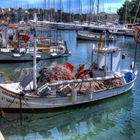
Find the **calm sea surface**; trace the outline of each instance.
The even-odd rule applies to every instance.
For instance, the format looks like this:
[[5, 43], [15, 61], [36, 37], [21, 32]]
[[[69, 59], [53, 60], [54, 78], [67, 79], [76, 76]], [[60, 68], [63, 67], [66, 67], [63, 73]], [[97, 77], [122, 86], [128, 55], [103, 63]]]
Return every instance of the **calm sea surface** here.
[[[20, 114], [4, 114], [7, 116], [4, 118], [0, 118], [0, 128], [6, 140], [110, 140], [140, 140], [140, 81], [139, 72], [137, 80], [132, 90], [126, 94], [109, 99], [94, 103], [88, 106], [84, 106], [77, 108], [67, 109], [55, 112], [38, 113], [22, 114], [23, 120], [20, 119]], [[67, 61], [71, 62], [76, 68], [79, 64], [85, 63], [89, 66], [91, 62], [91, 50], [93, 46], [97, 46], [97, 42], [80, 41], [76, 41], [76, 33], [73, 31], [66, 31], [61, 33], [63, 38], [63, 39], [67, 41], [68, 47], [72, 54], [71, 56], [57, 59], [45, 60], [46, 64], [49, 65], [61, 64], [62, 65]], [[106, 47], [115, 46], [121, 48], [123, 53], [126, 55], [126, 59], [121, 61], [121, 68], [129, 68], [130, 64], [134, 57], [135, 44], [132, 38], [118, 37], [117, 41], [113, 43], [105, 43]], [[18, 81], [23, 68], [27, 68], [32, 66], [32, 62], [23, 63], [0, 64], [0, 71], [6, 72], [10, 78], [14, 81]], [[136, 65], [136, 69], [139, 70], [140, 68], [140, 62], [137, 61]], [[140, 59], [140, 44], [138, 50], [138, 55], [137, 59]]]

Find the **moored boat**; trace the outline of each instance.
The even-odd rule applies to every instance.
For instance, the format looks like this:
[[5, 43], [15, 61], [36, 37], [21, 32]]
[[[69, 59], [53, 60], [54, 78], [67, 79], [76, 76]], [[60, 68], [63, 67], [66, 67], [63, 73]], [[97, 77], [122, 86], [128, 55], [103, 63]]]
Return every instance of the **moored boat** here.
[[[80, 40], [87, 40], [94, 41], [98, 41], [100, 37], [100, 34], [95, 33], [91, 32], [78, 32], [77, 35], [77, 39]], [[107, 33], [103, 34], [102, 39], [103, 37], [103, 41], [108, 41], [106, 42], [110, 41], [109, 42], [111, 41], [112, 42], [116, 40], [116, 37], [112, 35], [106, 34]]]
[[[35, 39], [33, 36], [34, 33], [27, 34], [26, 31], [19, 30], [18, 31], [17, 26], [8, 26], [8, 28], [5, 28], [2, 32], [1, 37], [2, 47], [0, 47], [0, 52], [1, 58], [0, 56], [0, 61], [6, 61], [10, 62], [23, 61], [31, 61], [33, 60], [34, 52], [34, 43], [36, 40], [36, 49], [37, 53], [36, 58], [38, 60], [46, 59], [55, 58], [63, 56], [67, 56], [71, 53], [68, 50], [66, 42], [62, 40], [57, 40], [56, 42], [52, 42], [52, 38], [51, 38], [47, 36], [37, 36], [35, 41]], [[6, 32], [7, 30], [7, 34]]]
[[[2, 62], [6, 61], [10, 62], [27, 61], [33, 61], [34, 53], [34, 49], [31, 45], [31, 47], [28, 47], [24, 48], [26, 47], [14, 48], [13, 47], [7, 48], [8, 47], [4, 48], [0, 48], [0, 61]], [[42, 44], [42, 47], [41, 44], [37, 44], [39, 45], [37, 49], [37, 53], [36, 58], [38, 60], [48, 59], [60, 57], [67, 56], [71, 55], [70, 54], [69, 50], [68, 52], [66, 41], [65, 43], [62, 39], [62, 41], [58, 41], [60, 42], [56, 44], [47, 44], [47, 47], [46, 45], [45, 47], [46, 44]]]
[[[99, 42], [98, 48], [93, 48], [93, 59], [90, 68], [85, 69], [85, 65], [80, 65], [75, 76], [72, 72], [73, 70], [73, 65], [66, 63], [68, 65], [62, 66], [58, 66], [46, 67], [40, 70], [37, 76], [37, 82], [34, 81], [33, 73], [31, 73], [24, 78], [21, 82], [16, 83], [12, 83], [0, 84], [0, 108], [3, 110], [21, 110], [29, 111], [34, 109], [37, 110], [43, 110], [59, 108], [78, 105], [97, 101], [108, 98], [118, 95], [122, 94], [131, 89], [134, 85], [137, 76], [137, 72], [132, 69], [122, 70], [120, 69], [121, 51], [119, 48], [101, 48], [102, 42]], [[108, 56], [111, 59], [107, 59]], [[37, 87], [35, 86], [37, 83]]]

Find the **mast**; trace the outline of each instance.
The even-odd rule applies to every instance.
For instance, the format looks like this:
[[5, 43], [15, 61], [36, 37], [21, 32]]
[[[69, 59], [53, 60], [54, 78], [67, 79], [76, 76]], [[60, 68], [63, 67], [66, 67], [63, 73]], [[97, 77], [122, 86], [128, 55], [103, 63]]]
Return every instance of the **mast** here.
[[89, 10], [90, 8], [89, 13], [89, 25], [91, 21], [91, 0], [90, 1]]
[[69, 6], [67, 7], [69, 7], [69, 11], [70, 19], [69, 19], [71, 23], [71, 0], [68, 1]]
[[44, 18], [42, 19], [46, 20], [46, 0], [44, 0]]
[[63, 0], [60, 0], [60, 20], [62, 23], [62, 19], [63, 7]]
[[51, 1], [53, 2], [52, 5], [52, 11], [53, 9], [52, 17], [54, 23], [55, 21], [55, 0]]
[[94, 7], [93, 8], [94, 4], [93, 0], [90, 0], [90, 5], [89, 18], [89, 25], [92, 20], [92, 16]]
[[99, 20], [99, 15], [98, 17], [99, 11], [99, 0], [97, 0], [97, 20]]
[[48, 20], [51, 21], [51, 17], [50, 6], [50, 0], [48, 0]]
[[37, 13], [35, 13], [35, 21], [34, 34], [34, 44], [35, 42], [34, 47], [34, 51], [33, 64], [33, 89], [36, 90], [37, 89], [37, 85], [36, 74], [37, 67], [36, 66], [36, 53], [37, 43], [36, 32], [37, 18]]
[[81, 0], [79, 0], [79, 15], [80, 21], [81, 23], [81, 19], [82, 7]]

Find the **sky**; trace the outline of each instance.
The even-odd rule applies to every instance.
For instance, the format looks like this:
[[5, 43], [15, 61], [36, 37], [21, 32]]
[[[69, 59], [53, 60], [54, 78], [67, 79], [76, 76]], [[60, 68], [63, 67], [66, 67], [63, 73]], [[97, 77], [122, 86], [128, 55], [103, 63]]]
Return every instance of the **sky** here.
[[[80, 0], [51, 0], [46, 0], [46, 6], [45, 4], [45, 0], [0, 0], [0, 7], [3, 8], [20, 8], [18, 7], [25, 8], [31, 8], [35, 7], [36, 8], [46, 8], [48, 9], [49, 7], [57, 9], [61, 9], [60, 8], [67, 12], [72, 11], [70, 12], [79, 13], [77, 12], [81, 11], [81, 13], [87, 13], [91, 10], [89, 10], [90, 0], [81, 0], [81, 4], [81, 10], [78, 9], [80, 9], [79, 2]], [[114, 13], [118, 10], [117, 9], [121, 7], [125, 0], [98, 0], [100, 1], [99, 6], [99, 11], [102, 12]], [[92, 10], [93, 13], [97, 13], [97, 0], [92, 0], [93, 5], [94, 9], [95, 10]], [[61, 4], [60, 5], [60, 1], [63, 3]], [[50, 5], [49, 2], [49, 1], [50, 1]], [[69, 6], [70, 5], [72, 6]]]

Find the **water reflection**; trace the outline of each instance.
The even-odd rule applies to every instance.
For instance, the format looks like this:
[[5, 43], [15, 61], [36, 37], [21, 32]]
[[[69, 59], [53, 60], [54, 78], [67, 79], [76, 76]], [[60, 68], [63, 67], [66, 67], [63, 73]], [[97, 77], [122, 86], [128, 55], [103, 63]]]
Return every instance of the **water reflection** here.
[[[2, 126], [1, 129], [7, 140], [24, 139], [38, 140], [53, 139], [61, 140], [84, 139], [102, 139], [111, 137], [113, 135], [120, 135], [126, 137], [124, 138], [129, 138], [133, 135], [134, 131], [133, 127], [131, 123], [131, 110], [133, 106], [133, 99], [131, 96], [131, 92], [127, 93], [127, 94], [110, 99], [95, 103], [89, 106], [82, 107], [73, 109], [65, 109], [64, 111], [60, 111], [51, 113], [37, 113], [23, 114], [23, 117], [22, 126], [20, 126], [20, 120], [16, 118], [19, 117], [19, 114], [13, 115], [8, 115], [5, 119], [3, 118], [0, 125]], [[110, 133], [109, 137], [108, 133]]]
[[[19, 114], [13, 115], [8, 115], [5, 119], [0, 117], [0, 129], [4, 135], [7, 140], [55, 140], [94, 140], [106, 140], [110, 139], [117, 140], [139, 139], [140, 135], [140, 119], [139, 115], [140, 111], [140, 90], [139, 86], [140, 80], [140, 72], [138, 74], [137, 80], [133, 89], [133, 92], [97, 103], [87, 107], [83, 107], [72, 109], [65, 109], [65, 111], [61, 111], [54, 113], [37, 113], [23, 114], [22, 126], [20, 125]], [[76, 36], [75, 32], [67, 31], [62, 33], [62, 36], [65, 41], [67, 41], [69, 50], [71, 50], [72, 54], [70, 57], [64, 57], [59, 59], [43, 60], [48, 65], [52, 65], [59, 64], [63, 65], [67, 60], [76, 66], [80, 63], [85, 63], [89, 65], [91, 58], [91, 50], [93, 46], [97, 46], [97, 42], [76, 41]], [[128, 68], [133, 59], [135, 44], [132, 38], [119, 37], [116, 42], [112, 43], [106, 43], [107, 47], [114, 46], [122, 48], [122, 53], [126, 53], [126, 59], [121, 61], [122, 65], [120, 66], [123, 68]], [[5, 72], [9, 75], [12, 80], [17, 81], [20, 75], [20, 71], [24, 68], [32, 67], [32, 62], [25, 63], [0, 64], [0, 70]], [[136, 69], [139, 70], [140, 64], [137, 60]], [[138, 53], [138, 60], [140, 57], [140, 53]], [[140, 51], [140, 47], [138, 47], [138, 52]]]
[[[20, 80], [19, 78], [22, 70], [27, 68], [31, 68], [33, 67], [33, 63], [31, 62], [22, 62], [20, 63], [4, 63], [6, 64], [2, 63], [0, 65], [0, 72], [5, 72], [8, 76], [10, 79], [10, 80], [15, 82]], [[40, 60], [48, 66], [50, 66], [58, 64], [62, 65], [66, 62], [64, 61], [67, 61], [67, 57], [63, 57], [59, 59], [58, 59], [42, 60]]]
[[[60, 32], [63, 39], [64, 40], [67, 42], [68, 49], [72, 52], [72, 55], [68, 57], [64, 57], [57, 59], [42, 60], [49, 66], [58, 64], [63, 65], [64, 65], [65, 62], [68, 61], [75, 65], [75, 70], [79, 65], [84, 63], [87, 64], [87, 68], [92, 62], [91, 61], [92, 49], [93, 47], [97, 47], [98, 46], [98, 42], [94, 41], [82, 41], [76, 40], [76, 32], [72, 31], [66, 31], [64, 32], [62, 31]], [[134, 49], [135, 45], [132, 39], [130, 38], [119, 37], [115, 42], [104, 42], [105, 47], [111, 47], [116, 46], [114, 47], [119, 47], [122, 49], [122, 53], [125, 53], [126, 55], [126, 60], [122, 60], [122, 68], [129, 68], [134, 56]], [[0, 71], [7, 73], [7, 74], [13, 82], [14, 81], [18, 81], [20, 76], [21, 71], [23, 68], [27, 68], [32, 67], [32, 62], [25, 62], [23, 63], [17, 63], [3, 64], [5, 63], [0, 64]], [[140, 51], [140, 47], [138, 47], [138, 51]], [[138, 52], [138, 59], [140, 54]], [[123, 41], [124, 39], [124, 43]], [[127, 55], [126, 53], [127, 51]]]

